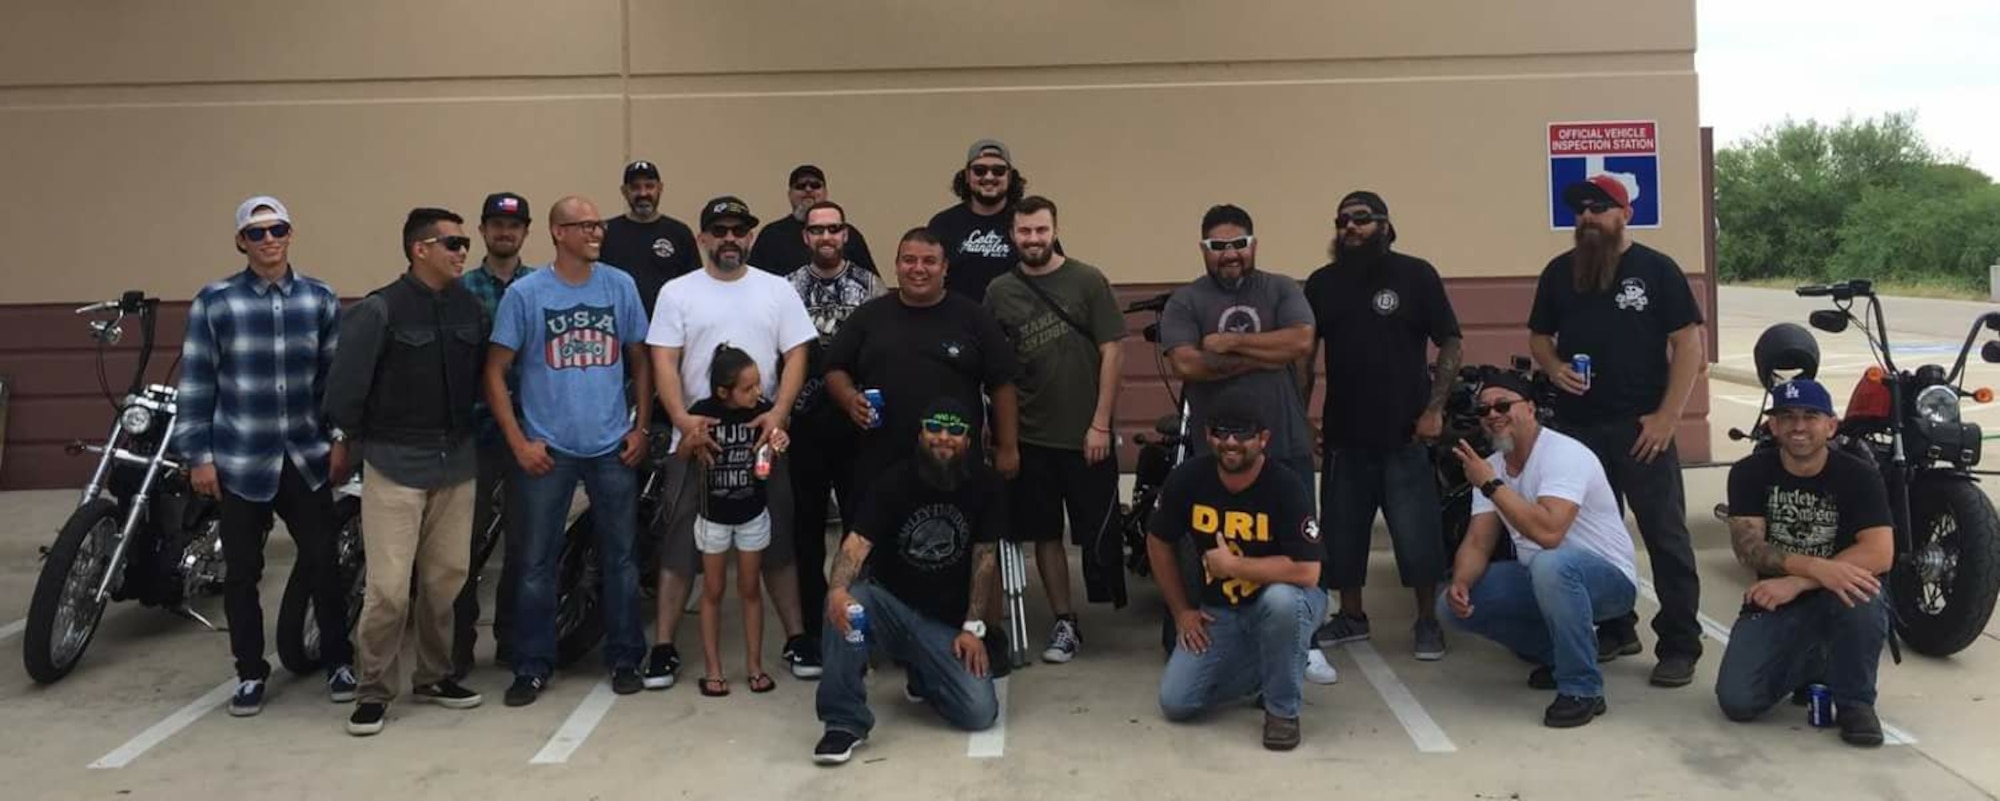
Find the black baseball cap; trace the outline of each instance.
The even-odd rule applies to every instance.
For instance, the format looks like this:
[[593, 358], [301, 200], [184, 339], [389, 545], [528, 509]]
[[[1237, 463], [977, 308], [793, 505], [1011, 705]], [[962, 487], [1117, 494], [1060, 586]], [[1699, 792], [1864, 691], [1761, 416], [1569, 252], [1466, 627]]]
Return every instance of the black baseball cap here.
[[660, 172], [654, 163], [644, 160], [636, 160], [625, 166], [623, 173], [623, 183], [628, 184], [638, 178], [649, 178], [656, 181], [661, 180]]
[[1265, 430], [1267, 426], [1261, 406], [1250, 392], [1238, 387], [1229, 387], [1217, 395], [1206, 417], [1206, 425], [1212, 428], [1259, 431]]
[[714, 222], [723, 218], [734, 217], [740, 218], [753, 229], [759, 225], [759, 220], [751, 212], [746, 203], [734, 196], [721, 196], [708, 201], [703, 207], [699, 216], [699, 225], [705, 230]]
[[532, 220], [527, 200], [520, 195], [510, 192], [499, 192], [488, 195], [482, 205], [481, 222], [494, 218], [509, 218], [528, 223]]
[[796, 185], [801, 178], [809, 176], [818, 179], [822, 184], [826, 183], [826, 177], [823, 171], [818, 166], [810, 164], [803, 164], [794, 168], [790, 173], [787, 180], [788, 188]]

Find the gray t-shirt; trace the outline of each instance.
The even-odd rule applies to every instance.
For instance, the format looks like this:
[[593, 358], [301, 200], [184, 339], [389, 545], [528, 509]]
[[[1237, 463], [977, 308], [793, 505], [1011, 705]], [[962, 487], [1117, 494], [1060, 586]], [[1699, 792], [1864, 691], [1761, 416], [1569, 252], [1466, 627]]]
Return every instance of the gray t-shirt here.
[[[1175, 291], [1167, 303], [1161, 324], [1160, 345], [1166, 352], [1183, 345], [1199, 349], [1202, 337], [1215, 332], [1262, 333], [1300, 325], [1311, 326], [1315, 322], [1311, 308], [1298, 282], [1288, 277], [1253, 270], [1236, 292], [1227, 292], [1206, 275]], [[1242, 386], [1258, 396], [1270, 399], [1263, 410], [1272, 435], [1268, 456], [1280, 460], [1311, 457], [1311, 444], [1304, 404], [1299, 393], [1296, 365], [1248, 373], [1221, 381], [1184, 384], [1191, 413], [1189, 424], [1191, 453], [1198, 455], [1209, 452], [1203, 432], [1208, 405], [1225, 387]]]

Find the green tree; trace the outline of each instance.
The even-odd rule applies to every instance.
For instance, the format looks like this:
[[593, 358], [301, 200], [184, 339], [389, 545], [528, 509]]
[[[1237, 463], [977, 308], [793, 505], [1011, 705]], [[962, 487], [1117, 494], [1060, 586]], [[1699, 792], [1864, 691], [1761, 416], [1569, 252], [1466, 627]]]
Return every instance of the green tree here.
[[2000, 259], [2000, 188], [1973, 171], [1986, 185], [1966, 187], [1963, 174], [1941, 173], [1931, 177], [1944, 179], [1942, 183], [1916, 182], [1912, 186], [1870, 189], [1851, 207], [1837, 235], [1840, 244], [1829, 262], [1829, 278], [1858, 278], [1947, 285], [1983, 294], [1989, 280], [1987, 267]]

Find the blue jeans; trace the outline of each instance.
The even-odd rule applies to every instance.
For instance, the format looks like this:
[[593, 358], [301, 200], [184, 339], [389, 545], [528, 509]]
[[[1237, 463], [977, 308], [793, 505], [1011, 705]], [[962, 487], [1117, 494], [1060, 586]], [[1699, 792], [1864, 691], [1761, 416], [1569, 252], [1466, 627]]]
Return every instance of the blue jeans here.
[[1282, 718], [1298, 718], [1302, 704], [1302, 686], [1310, 637], [1326, 611], [1327, 595], [1317, 588], [1283, 584], [1267, 585], [1252, 602], [1234, 608], [1206, 606], [1202, 610], [1215, 619], [1206, 626], [1210, 644], [1200, 655], [1177, 646], [1169, 660], [1160, 687], [1160, 705], [1167, 720], [1185, 721], [1216, 705], [1262, 693], [1266, 712]]
[[1365, 586], [1374, 521], [1378, 508], [1386, 519], [1402, 584], [1409, 589], [1434, 584], [1443, 576], [1447, 557], [1444, 551], [1440, 502], [1428, 445], [1409, 443], [1392, 449], [1344, 448], [1335, 450], [1323, 475], [1321, 514], [1326, 547], [1320, 586], [1332, 589], [1358, 589]]
[[1469, 592], [1473, 614], [1461, 620], [1451, 610], [1447, 596], [1438, 598], [1438, 616], [1460, 629], [1492, 639], [1529, 662], [1553, 666], [1558, 693], [1583, 698], [1602, 697], [1604, 685], [1598, 663], [1595, 623], [1631, 613], [1637, 592], [1633, 581], [1611, 563], [1580, 547], [1561, 547], [1534, 555], [1530, 563], [1494, 562]]
[[634, 558], [637, 489], [636, 472], [619, 461], [617, 450], [591, 459], [549, 452], [555, 466], [543, 476], [521, 475], [517, 485], [526, 529], [519, 535], [524, 548], [512, 622], [515, 675], [547, 678], [553, 671], [556, 655], [556, 621], [558, 565], [565, 544], [564, 529], [571, 498], [579, 479], [583, 483], [591, 505], [601, 578], [601, 607], [605, 622], [604, 660], [608, 668], [638, 668], [646, 649], [638, 608], [638, 578]]
[[866, 737], [874, 726], [875, 718], [867, 703], [867, 688], [864, 681], [870, 645], [880, 645], [889, 655], [908, 666], [908, 686], [950, 725], [970, 732], [992, 727], [1000, 711], [991, 669], [985, 677], [973, 676], [951, 649], [960, 629], [919, 613], [881, 587], [869, 582], [851, 584], [849, 594], [866, 609], [868, 642], [853, 644], [829, 629], [822, 638], [823, 672], [817, 690], [816, 713], [826, 728]]
[[1717, 700], [1726, 716], [1739, 722], [1754, 719], [1788, 696], [1796, 688], [1815, 681], [1827, 684], [1835, 704], [1873, 704], [1876, 699], [1876, 681], [1880, 657], [1889, 627], [1887, 608], [1881, 595], [1855, 607], [1846, 607], [1833, 593], [1817, 590], [1802, 594], [1791, 603], [1772, 611], [1746, 607], [1735, 624], [1721, 664], [1716, 687]]

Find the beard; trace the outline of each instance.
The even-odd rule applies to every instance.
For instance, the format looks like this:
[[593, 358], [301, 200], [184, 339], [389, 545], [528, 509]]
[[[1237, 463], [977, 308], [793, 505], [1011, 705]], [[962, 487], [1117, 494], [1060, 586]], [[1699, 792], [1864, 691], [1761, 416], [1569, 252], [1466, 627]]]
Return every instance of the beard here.
[[1370, 264], [1377, 261], [1388, 252], [1389, 246], [1386, 228], [1379, 228], [1375, 233], [1357, 243], [1350, 244], [1349, 239], [1344, 234], [1334, 237], [1330, 247], [1332, 260], [1337, 264]]
[[919, 480], [925, 485], [937, 490], [948, 492], [953, 491], [968, 482], [972, 470], [962, 450], [959, 455], [945, 459], [939, 457], [928, 448], [919, 446], [914, 462]]
[[1031, 248], [1019, 248], [1021, 262], [1029, 268], [1042, 268], [1052, 261], [1053, 251], [1049, 246], [1036, 245]]
[[515, 257], [521, 250], [521, 243], [489, 243], [487, 247], [488, 255], [496, 258], [507, 259]]
[[1227, 292], [1235, 292], [1239, 290], [1254, 270], [1253, 266], [1245, 262], [1239, 276], [1232, 278], [1225, 277], [1221, 265], [1209, 270], [1208, 275], [1215, 284]]
[[709, 254], [711, 263], [724, 272], [733, 272], [745, 266], [743, 248], [733, 245], [721, 245]]
[[1513, 454], [1519, 448], [1511, 431], [1503, 434], [1493, 434], [1489, 435], [1494, 452], [1506, 457]]
[[1622, 227], [1615, 229], [1611, 226], [1579, 223], [1574, 232], [1575, 247], [1572, 253], [1573, 285], [1578, 293], [1593, 293], [1609, 291], [1615, 280], [1621, 254]]
[[1226, 450], [1217, 450], [1216, 455], [1217, 466], [1224, 472], [1233, 475], [1240, 475], [1248, 472], [1257, 465], [1261, 453], [1254, 453], [1247, 450], [1230, 451]]

